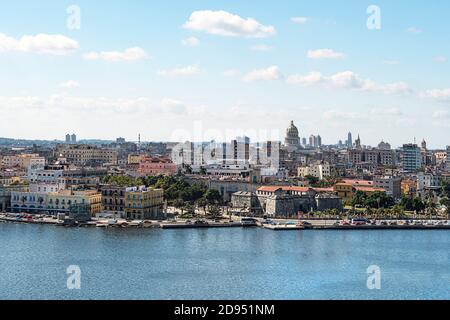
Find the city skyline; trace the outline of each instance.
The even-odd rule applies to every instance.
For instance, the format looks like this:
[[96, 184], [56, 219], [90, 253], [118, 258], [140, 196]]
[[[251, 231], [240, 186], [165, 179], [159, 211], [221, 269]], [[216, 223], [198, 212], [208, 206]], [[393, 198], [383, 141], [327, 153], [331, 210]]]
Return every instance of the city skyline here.
[[119, 136], [135, 141], [139, 132], [145, 141], [173, 141], [177, 131], [194, 134], [196, 123], [200, 123], [204, 131], [215, 131], [225, 136], [227, 130], [241, 131], [255, 141], [260, 140], [258, 133], [275, 131], [273, 140], [283, 140], [285, 126], [292, 120], [298, 125], [301, 137], [320, 134], [325, 144], [335, 144], [351, 131], [354, 139], [359, 132], [364, 144], [375, 146], [383, 139], [395, 147], [425, 139], [431, 149], [441, 149], [450, 144], [445, 133], [450, 127], [450, 113], [449, 44], [444, 41], [446, 28], [445, 13], [450, 7], [448, 3], [438, 3], [439, 10], [430, 10], [425, 3], [377, 1], [376, 5], [381, 9], [381, 30], [368, 30], [367, 25], [369, 3], [351, 1], [343, 8], [338, 4], [330, 2], [326, 5], [295, 1], [268, 4], [261, 8], [250, 4], [228, 1], [207, 2], [176, 1], [176, 5], [163, 3], [121, 5], [116, 3], [77, 1], [80, 12], [79, 27], [67, 25], [76, 12], [69, 2], [43, 1], [38, 4], [18, 1], [26, 10], [17, 10], [18, 3], [5, 4], [0, 16], [0, 66], [4, 75], [0, 81], [0, 116], [3, 120], [0, 137], [59, 140], [69, 131], [75, 131], [80, 138], [114, 139]]

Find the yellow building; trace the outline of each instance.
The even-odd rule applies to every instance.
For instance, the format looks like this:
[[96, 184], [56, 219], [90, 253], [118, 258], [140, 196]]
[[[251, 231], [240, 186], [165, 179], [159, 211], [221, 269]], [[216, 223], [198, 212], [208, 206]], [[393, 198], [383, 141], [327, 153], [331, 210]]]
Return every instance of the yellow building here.
[[62, 190], [55, 193], [51, 193], [47, 195], [46, 204], [47, 202], [47, 208], [49, 211], [60, 212], [68, 212], [71, 205], [82, 204], [89, 205], [89, 210], [92, 215], [94, 215], [101, 212], [102, 206], [102, 202], [101, 193], [94, 191], [80, 191]]
[[146, 188], [145, 186], [128, 188], [127, 188], [125, 192], [125, 217], [130, 220], [137, 219], [157, 219], [163, 217], [163, 205], [164, 201], [163, 196], [163, 190], [161, 189]]
[[334, 185], [334, 190], [338, 196], [345, 201], [352, 200], [354, 195], [358, 191], [364, 192], [365, 194], [369, 195], [376, 192], [386, 192], [386, 190], [382, 188], [378, 188], [374, 187], [372, 181], [360, 180], [345, 180], [341, 182]]
[[128, 164], [132, 164], [139, 165], [142, 159], [143, 160], [145, 157], [145, 155], [133, 154], [129, 154], [128, 157], [127, 162]]
[[69, 163], [82, 166], [90, 165], [117, 164], [118, 153], [116, 150], [99, 148], [94, 146], [86, 145], [59, 145], [57, 149], [58, 154], [63, 157], [66, 158]]

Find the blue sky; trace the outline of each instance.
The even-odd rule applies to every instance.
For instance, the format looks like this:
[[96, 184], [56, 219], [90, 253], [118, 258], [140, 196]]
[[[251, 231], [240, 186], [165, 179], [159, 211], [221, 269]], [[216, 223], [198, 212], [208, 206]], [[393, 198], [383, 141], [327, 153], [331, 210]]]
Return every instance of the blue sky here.
[[[98, 138], [113, 139], [119, 135], [134, 141], [139, 132], [145, 140], [210, 139], [227, 140], [234, 135], [247, 134], [254, 140], [282, 137], [290, 120], [294, 120], [303, 136], [320, 133], [325, 143], [335, 143], [350, 131], [361, 135], [362, 143], [375, 145], [384, 138], [395, 146], [425, 138], [431, 147], [442, 148], [450, 144], [450, 59], [449, 23], [446, 16], [450, 9], [449, 1], [340, 1], [208, 1], [204, 0], [162, 1], [1, 1], [0, 22], [0, 115], [2, 122], [0, 137], [62, 139], [66, 133], [76, 132], [80, 138]], [[381, 9], [381, 30], [367, 29], [367, 6], [374, 4]], [[80, 7], [80, 29], [69, 29], [66, 22], [70, 15], [65, 11], [71, 4]]]

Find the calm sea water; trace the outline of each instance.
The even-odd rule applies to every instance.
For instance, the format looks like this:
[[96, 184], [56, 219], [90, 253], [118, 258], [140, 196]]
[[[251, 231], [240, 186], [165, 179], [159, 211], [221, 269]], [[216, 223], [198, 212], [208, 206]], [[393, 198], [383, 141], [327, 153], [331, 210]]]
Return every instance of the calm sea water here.
[[[252, 299], [450, 299], [450, 231], [321, 231], [277, 232], [259, 229], [140, 230], [69, 229], [45, 226], [0, 223], [0, 299]], [[69, 265], [78, 265], [81, 269], [81, 290], [68, 290], [66, 269]], [[367, 270], [371, 264], [381, 267], [381, 290], [367, 290]]]

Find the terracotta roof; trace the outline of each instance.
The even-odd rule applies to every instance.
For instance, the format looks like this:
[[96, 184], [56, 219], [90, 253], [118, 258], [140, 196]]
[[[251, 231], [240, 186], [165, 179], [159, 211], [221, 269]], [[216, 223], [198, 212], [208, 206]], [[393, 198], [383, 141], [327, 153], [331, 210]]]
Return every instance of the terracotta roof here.
[[369, 192], [385, 192], [386, 190], [382, 188], [367, 187], [363, 186], [357, 186], [354, 188], [358, 191]]
[[307, 192], [312, 189], [308, 187], [288, 186], [263, 186], [258, 189], [258, 191], [269, 192], [275, 192], [279, 190], [286, 191], [305, 192]]
[[345, 179], [341, 181], [346, 184], [352, 184], [354, 186], [373, 186], [373, 181], [363, 180]]

